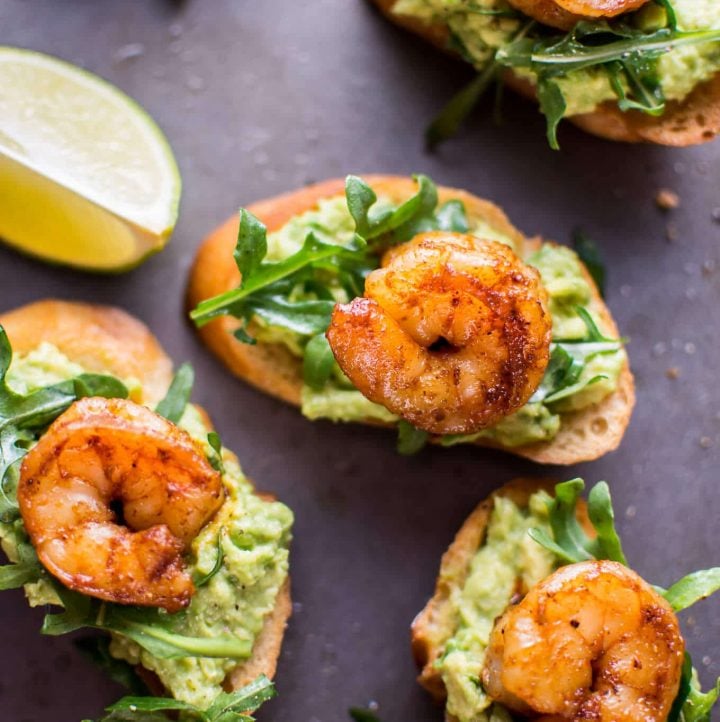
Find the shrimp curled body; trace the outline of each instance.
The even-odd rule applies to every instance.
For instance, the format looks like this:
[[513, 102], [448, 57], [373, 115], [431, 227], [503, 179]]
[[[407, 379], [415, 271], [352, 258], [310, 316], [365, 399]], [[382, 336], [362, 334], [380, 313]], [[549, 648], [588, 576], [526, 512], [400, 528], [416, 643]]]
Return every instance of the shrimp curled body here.
[[544, 24], [566, 30], [570, 30], [580, 21], [590, 19], [610, 18], [628, 12], [636, 10], [648, 2], [648, 0], [508, 0], [513, 7], [525, 14]]
[[[23, 461], [18, 488], [18, 500], [25, 527], [43, 565], [66, 586], [83, 594], [118, 603], [160, 607], [173, 612], [188, 605], [195, 588], [184, 564], [182, 554], [223, 502], [224, 492], [220, 475], [214, 470], [189, 434], [147, 408], [122, 399], [86, 398], [75, 403], [53, 423]], [[114, 509], [122, 507], [122, 521]]]
[[669, 604], [634, 572], [615, 562], [589, 561], [563, 567], [532, 589], [519, 604], [510, 608], [496, 623], [491, 635], [483, 677], [484, 686], [491, 697], [524, 716], [540, 715], [543, 722], [570, 720], [596, 720], [600, 722], [665, 722], [678, 692], [684, 653], [684, 644], [676, 617]]
[[431, 231], [417, 236], [411, 241], [388, 252], [383, 260], [383, 267], [371, 273], [366, 280], [365, 297], [335, 307], [327, 336], [338, 364], [359, 391], [374, 402], [379, 403], [421, 429], [436, 434], [471, 433], [494, 424], [524, 405], [540, 384], [548, 362], [552, 323], [547, 307], [547, 297], [536, 270], [522, 263], [508, 246], [467, 235]]

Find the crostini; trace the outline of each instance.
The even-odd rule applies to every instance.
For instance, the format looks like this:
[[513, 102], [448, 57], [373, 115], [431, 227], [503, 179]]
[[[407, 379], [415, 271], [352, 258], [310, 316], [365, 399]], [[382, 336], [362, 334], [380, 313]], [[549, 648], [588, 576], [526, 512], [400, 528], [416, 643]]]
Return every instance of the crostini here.
[[[23, 587], [30, 606], [50, 605], [64, 608], [46, 616], [42, 632], [54, 636], [86, 627], [110, 632], [109, 654], [138, 668], [151, 689], [174, 697], [172, 709], [207, 709], [225, 692], [241, 688], [262, 675], [273, 676], [291, 606], [288, 567], [292, 514], [285, 505], [257, 492], [243, 474], [235, 454], [222, 447], [206, 412], [188, 401], [192, 385], [192, 368], [183, 365], [173, 379], [172, 363], [146, 326], [117, 308], [49, 300], [0, 314], [0, 540], [10, 563], [0, 568], [0, 589]], [[250, 688], [256, 706], [267, 697], [268, 685], [260, 681]], [[235, 706], [251, 711], [244, 696]], [[230, 711], [233, 701], [227, 696], [220, 698]]]
[[542, 463], [569, 464], [598, 457], [618, 447], [634, 406], [634, 386], [623, 342], [592, 278], [576, 254], [567, 247], [524, 237], [496, 206], [463, 190], [435, 186], [427, 177], [349, 176], [346, 181], [332, 180], [253, 204], [212, 233], [200, 247], [191, 274], [187, 301], [203, 340], [232, 372], [266, 392], [299, 407], [307, 418], [378, 424], [399, 428], [401, 450], [411, 452], [428, 440], [444, 445], [471, 443], [501, 448]]
[[537, 99], [548, 124], [548, 136], [552, 147], [557, 147], [556, 127], [565, 116], [586, 131], [611, 140], [685, 146], [711, 141], [720, 131], [720, 11], [715, 5], [691, 0], [629, 0], [622, 2], [555, 0], [372, 0], [389, 19], [473, 64], [479, 77], [452, 102], [427, 132], [431, 144], [452, 134], [487, 87], [494, 82], [504, 82], [524, 95]]
[[600, 483], [591, 490], [587, 504], [579, 497], [585, 485], [579, 478], [559, 485], [521, 478], [499, 489], [471, 513], [442, 559], [435, 594], [412, 624], [412, 649], [421, 672], [418, 680], [445, 709], [447, 722], [508, 722], [516, 719], [567, 720], [594, 719], [618, 722], [682, 720], [708, 720], [720, 687], [703, 695], [685, 648], [676, 613], [720, 589], [720, 567], [692, 573], [666, 590], [651, 586], [628, 567], [614, 524], [608, 485]]

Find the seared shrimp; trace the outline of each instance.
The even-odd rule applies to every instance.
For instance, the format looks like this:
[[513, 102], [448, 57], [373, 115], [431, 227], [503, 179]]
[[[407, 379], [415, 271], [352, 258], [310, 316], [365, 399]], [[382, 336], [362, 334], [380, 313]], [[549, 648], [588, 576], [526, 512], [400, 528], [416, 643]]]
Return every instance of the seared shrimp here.
[[547, 294], [540, 284], [538, 272], [522, 263], [507, 245], [456, 233], [432, 232], [418, 235], [411, 241], [386, 253], [382, 267], [367, 276], [364, 297], [335, 307], [327, 336], [339, 366], [361, 393], [423, 430], [436, 434], [471, 433], [492, 425], [524, 405], [541, 382], [548, 361], [552, 322], [547, 307]]
[[25, 527], [43, 565], [66, 586], [83, 594], [118, 603], [160, 607], [172, 612], [187, 606], [195, 589], [181, 555], [222, 503], [224, 494], [221, 478], [186, 432], [147, 408], [122, 399], [86, 398], [75, 403], [51, 425], [22, 463], [17, 497]]
[[542, 715], [543, 722], [554, 720], [597, 720], [601, 722], [665, 722], [678, 692], [684, 653], [684, 644], [675, 615], [668, 603], [634, 572], [615, 562], [589, 561], [563, 567], [532, 589], [519, 604], [509, 609], [496, 623], [491, 635], [483, 677], [484, 686], [491, 697], [522, 715]]
[[507, 0], [511, 5], [523, 13], [544, 24], [566, 30], [572, 29], [577, 22], [587, 19], [609, 18], [635, 10], [646, 4], [649, 0]]

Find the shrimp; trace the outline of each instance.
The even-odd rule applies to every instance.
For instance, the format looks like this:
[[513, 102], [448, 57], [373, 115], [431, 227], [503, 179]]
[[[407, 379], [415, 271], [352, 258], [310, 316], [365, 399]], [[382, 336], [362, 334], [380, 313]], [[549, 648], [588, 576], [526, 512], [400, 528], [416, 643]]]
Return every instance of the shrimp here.
[[18, 487], [18, 502], [25, 527], [44, 567], [70, 589], [115, 603], [160, 607], [172, 613], [188, 605], [195, 590], [184, 564], [183, 553], [220, 506], [225, 498], [221, 478], [188, 434], [149, 409], [123, 399], [86, 398], [76, 402], [54, 422], [23, 460]]
[[492, 698], [522, 715], [539, 715], [543, 722], [570, 720], [595, 720], [603, 722], [665, 722], [678, 692], [684, 653], [684, 643], [675, 614], [668, 603], [634, 572], [617, 563], [608, 561], [589, 561], [563, 567], [532, 589], [519, 604], [509, 609], [496, 623], [491, 635], [482, 678], [486, 690]]
[[538, 272], [522, 263], [508, 246], [468, 235], [429, 231], [386, 253], [382, 268], [371, 273], [366, 280], [365, 297], [335, 307], [326, 336], [341, 369], [361, 393], [423, 430], [436, 434], [471, 433], [492, 425], [524, 405], [540, 383], [548, 362], [552, 323]]
[[507, 0], [511, 5], [523, 13], [544, 24], [570, 31], [576, 24], [582, 20], [614, 17], [621, 14], [635, 10], [646, 4], [649, 0]]

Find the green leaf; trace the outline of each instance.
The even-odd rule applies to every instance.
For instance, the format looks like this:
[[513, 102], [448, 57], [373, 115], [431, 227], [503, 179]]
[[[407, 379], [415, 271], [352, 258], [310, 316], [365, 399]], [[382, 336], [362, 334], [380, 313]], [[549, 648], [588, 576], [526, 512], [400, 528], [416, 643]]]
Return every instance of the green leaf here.
[[156, 408], [156, 412], [173, 423], [177, 424], [182, 417], [191, 395], [194, 383], [194, 370], [190, 363], [183, 363], [179, 368], [175, 375], [166, 395], [158, 404]]
[[234, 259], [241, 276], [241, 284], [259, 269], [261, 264], [267, 253], [267, 234], [265, 225], [245, 208], [240, 210], [240, 220], [237, 243], [234, 253]]
[[368, 710], [360, 708], [351, 708], [349, 711], [349, 715], [354, 722], [380, 722], [379, 718], [375, 714]]
[[335, 359], [332, 350], [324, 333], [320, 333], [311, 338], [305, 348], [305, 353], [303, 361], [303, 374], [305, 383], [313, 389], [322, 389], [331, 375], [335, 364]]
[[0, 567], [0, 590], [5, 590], [19, 588], [28, 583], [38, 581], [42, 574], [42, 568], [39, 563], [12, 563]]
[[702, 692], [698, 684], [692, 682], [685, 702], [682, 708], [682, 718], [683, 722], [710, 722], [712, 710], [720, 697], [720, 677], [716, 682], [714, 687], [706, 693]]
[[53, 579], [53, 586], [64, 608], [64, 612], [46, 615], [41, 631], [45, 635], [57, 636], [83, 628], [99, 629], [121, 634], [135, 642], [154, 656], [163, 659], [190, 657], [206, 657], [236, 659], [247, 659], [251, 655], [252, 647], [251, 641], [228, 637], [199, 638], [186, 636], [173, 631], [171, 626], [176, 616], [151, 608], [143, 608], [111, 604], [71, 591]]
[[[370, 214], [371, 209], [377, 201], [377, 196], [370, 186], [362, 179], [353, 175], [348, 175], [345, 182], [345, 195], [348, 209], [355, 223], [357, 233], [366, 238], [370, 234], [372, 226], [382, 221], [385, 216], [377, 216], [371, 219]], [[386, 215], [391, 212], [387, 210]]]
[[247, 313], [237, 304], [255, 293], [293, 275], [319, 261], [349, 253], [355, 253], [363, 250], [366, 242], [357, 237], [343, 246], [325, 242], [310, 232], [306, 237], [302, 248], [294, 254], [278, 262], [266, 262], [257, 267], [253, 274], [246, 276], [240, 287], [201, 302], [190, 314], [195, 323], [201, 326], [220, 315], [231, 314], [246, 319]]
[[693, 669], [690, 655], [686, 652], [684, 657], [679, 688], [678, 692], [670, 711], [667, 722], [679, 722], [683, 720], [682, 711], [691, 689], [693, 674]]
[[528, 535], [536, 542], [554, 554], [560, 560], [568, 564], [576, 563], [583, 560], [555, 542], [549, 534], [545, 530], [538, 528], [533, 528], [528, 531]]
[[251, 712], [277, 695], [274, 685], [265, 675], [261, 675], [252, 682], [239, 690], [229, 693], [222, 693], [216, 698], [206, 712], [209, 722], [218, 722], [229, 719], [228, 714], [238, 715], [242, 713]]
[[573, 235], [573, 248], [584, 265], [598, 288], [600, 294], [604, 299], [605, 293], [606, 269], [597, 245], [581, 230], [577, 230]]
[[437, 224], [437, 229], [440, 230], [461, 233], [466, 233], [470, 230], [464, 204], [458, 200], [449, 200], [439, 207], [436, 214]]
[[280, 295], [267, 296], [259, 295], [246, 301], [244, 305], [250, 315], [255, 315], [271, 326], [278, 326], [302, 335], [315, 335], [323, 332], [327, 329], [335, 305], [335, 301], [317, 300], [291, 301]]
[[427, 443], [430, 435], [425, 431], [416, 428], [405, 420], [401, 419], [398, 424], [398, 432], [397, 449], [398, 453], [408, 456], [418, 453]]
[[194, 581], [195, 587], [199, 588], [205, 585], [221, 570], [224, 559], [224, 552], [222, 544], [222, 539], [225, 532], [224, 526], [219, 530], [216, 545], [216, 561], [210, 572]]
[[136, 672], [134, 666], [125, 661], [114, 658], [109, 652], [110, 642], [108, 636], [94, 636], [92, 637], [83, 637], [73, 640], [75, 647], [91, 662], [105, 673], [109, 678], [127, 689], [134, 695], [148, 695], [148, 688]]
[[208, 444], [210, 445], [212, 452], [208, 457], [208, 459], [215, 470], [221, 474], [225, 473], [222, 451], [222, 442], [218, 433], [214, 431], [210, 431], [207, 436]]
[[554, 498], [550, 503], [550, 524], [555, 542], [565, 550], [567, 559], [572, 559], [576, 562], [593, 559], [591, 551], [591, 541], [578, 522], [576, 514], [577, 503], [585, 487], [584, 480], [577, 478], [556, 485]]
[[190, 719], [202, 722], [254, 722], [254, 718], [248, 714], [276, 695], [273, 683], [263, 674], [252, 682], [238, 690], [230, 693], [221, 692], [205, 711], [191, 704], [170, 698], [145, 696], [126, 696], [105, 710], [111, 713], [100, 722], [153, 722], [169, 720], [164, 712], [180, 712], [182, 721]]
[[550, 147], [554, 150], [559, 150], [559, 143], [557, 137], [557, 133], [558, 127], [565, 114], [567, 107], [566, 101], [563, 93], [558, 84], [551, 79], [539, 76], [537, 86], [537, 93], [538, 99], [542, 113], [546, 116], [547, 128], [547, 137]]
[[478, 75], [455, 95], [451, 99], [431, 123], [427, 129], [425, 135], [426, 144], [429, 150], [434, 150], [439, 144], [456, 135], [461, 125], [469, 116], [491, 84], [497, 79], [500, 69], [493, 57]]
[[627, 560], [623, 551], [621, 541], [615, 527], [614, 514], [611, 495], [607, 483], [602, 480], [592, 488], [588, 496], [588, 516], [597, 533], [596, 539], [591, 543], [592, 553], [595, 558], [615, 561], [627, 566]]
[[710, 596], [720, 589], [720, 567], [716, 567], [691, 573], [671, 586], [663, 595], [677, 613]]
[[82, 374], [71, 380], [75, 399], [90, 397], [118, 398], [127, 399], [129, 394], [127, 387], [119, 380], [111, 376], [95, 374]]

